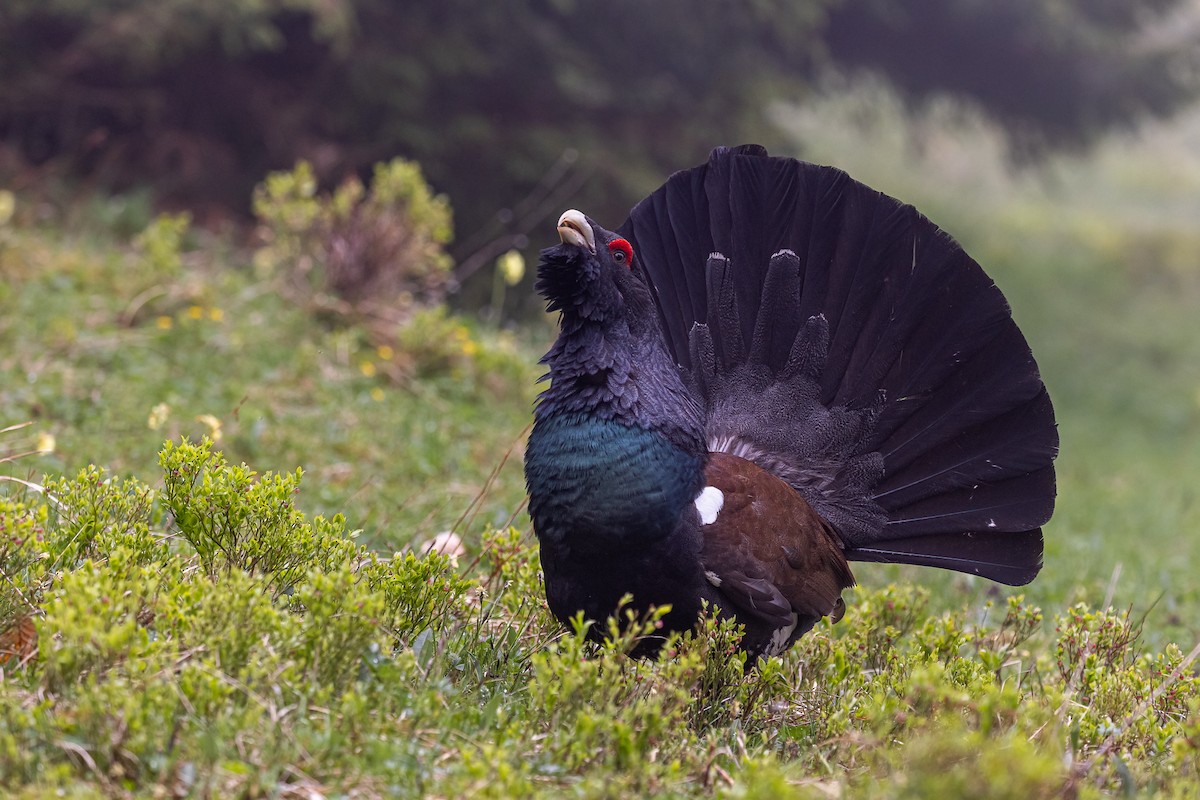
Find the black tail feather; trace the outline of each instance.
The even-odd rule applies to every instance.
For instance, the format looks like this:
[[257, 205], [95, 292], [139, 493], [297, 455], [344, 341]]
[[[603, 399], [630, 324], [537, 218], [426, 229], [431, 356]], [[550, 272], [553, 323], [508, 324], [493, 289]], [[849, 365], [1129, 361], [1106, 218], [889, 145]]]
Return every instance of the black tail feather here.
[[774, 253], [770, 260], [764, 282], [761, 305], [756, 318], [752, 337], [750, 359], [755, 362], [766, 364], [788, 364], [802, 321], [793, 313], [801, 298], [801, 265], [798, 256], [789, 249]]
[[708, 410], [710, 437], [745, 453], [788, 480], [837, 528], [851, 558], [926, 564], [979, 574], [1009, 583], [1023, 583], [1036, 574], [1041, 559], [1041, 526], [1049, 519], [1055, 499], [1053, 464], [1058, 445], [1053, 410], [1031, 353], [1000, 290], [956, 242], [913, 209], [858, 183], [839, 170], [768, 156], [760, 147], [715, 150], [707, 165], [677, 174], [633, 210], [621, 233], [631, 240], [655, 293], [668, 345]]
[[728, 371], [745, 362], [746, 356], [739, 310], [741, 306], [736, 296], [737, 281], [729, 262], [722, 254], [714, 253], [709, 256], [706, 266], [708, 294], [708, 319], [714, 322], [710, 327], [713, 333], [715, 352], [719, 354], [719, 367], [724, 371]]
[[886, 476], [872, 494], [885, 508], [896, 509], [929, 496], [979, 484], [987, 484], [1033, 473], [1050, 463], [1056, 453], [1057, 439], [1046, 436], [1046, 428], [1053, 425], [1053, 415], [1048, 396], [1044, 390], [1027, 403], [974, 425], [966, 419], [952, 437], [924, 449], [920, 456], [898, 467], [884, 454]]
[[917, 535], [972, 530], [1002, 534], [1021, 532], [1038, 526], [1038, 521], [1047, 517], [1052, 509], [1052, 503], [1046, 500], [1047, 493], [1052, 497], [1055, 489], [1055, 477], [1051, 467], [1034, 472], [994, 482], [955, 489], [926, 498], [890, 512], [888, 522], [879, 537], [880, 541]]
[[1034, 579], [1042, 567], [1043, 543], [1042, 532], [1039, 528], [1005, 535], [991, 533], [965, 532], [941, 534], [890, 540], [873, 545], [847, 551], [846, 556], [851, 560], [870, 562], [904, 564], [942, 568], [979, 576], [1012, 586], [1025, 585]]

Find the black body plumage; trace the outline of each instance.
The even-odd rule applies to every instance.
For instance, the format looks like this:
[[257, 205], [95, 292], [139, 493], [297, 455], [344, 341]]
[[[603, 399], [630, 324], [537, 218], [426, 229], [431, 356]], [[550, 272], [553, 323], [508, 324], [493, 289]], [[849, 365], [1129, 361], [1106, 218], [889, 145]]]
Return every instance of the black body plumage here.
[[[688, 627], [705, 599], [747, 625], [743, 645], [753, 654], [779, 652], [822, 616], [841, 614], [840, 590], [853, 583], [846, 559], [941, 566], [1016, 585], [1030, 581], [1041, 567], [1041, 526], [1052, 514], [1057, 436], [1052, 407], [1028, 347], [999, 289], [951, 238], [911, 208], [850, 179], [841, 171], [768, 155], [757, 146], [715, 150], [707, 164], [677, 174], [637, 206], [619, 231], [609, 232], [573, 211], [562, 244], [543, 252], [537, 287], [562, 317], [560, 336], [545, 358], [550, 385], [540, 398], [525, 460], [531, 514], [540, 543], [551, 609], [564, 621], [579, 611], [600, 620], [629, 592], [637, 607], [670, 603], [672, 627]], [[635, 256], [623, 259], [622, 239]]]

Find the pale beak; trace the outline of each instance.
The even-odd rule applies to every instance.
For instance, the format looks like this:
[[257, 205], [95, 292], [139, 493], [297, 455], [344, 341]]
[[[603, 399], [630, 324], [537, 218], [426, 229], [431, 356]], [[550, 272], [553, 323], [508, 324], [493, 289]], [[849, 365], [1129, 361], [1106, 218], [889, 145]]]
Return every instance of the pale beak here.
[[584, 214], [574, 209], [569, 209], [562, 214], [557, 225], [557, 229], [562, 242], [580, 247], [586, 247], [592, 254], [596, 252], [594, 233]]

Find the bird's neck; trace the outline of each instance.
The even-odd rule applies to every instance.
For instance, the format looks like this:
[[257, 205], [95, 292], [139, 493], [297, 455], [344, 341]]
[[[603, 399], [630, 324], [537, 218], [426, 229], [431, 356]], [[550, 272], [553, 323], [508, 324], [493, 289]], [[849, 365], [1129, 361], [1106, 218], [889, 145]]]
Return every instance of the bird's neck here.
[[700, 457], [706, 452], [703, 411], [684, 383], [678, 367], [668, 352], [655, 318], [629, 321], [623, 318], [598, 322], [564, 316], [559, 337], [542, 360], [550, 368], [546, 378], [551, 384], [540, 396], [535, 414], [537, 423], [558, 415], [579, 415], [645, 429], [662, 435], [687, 454]]

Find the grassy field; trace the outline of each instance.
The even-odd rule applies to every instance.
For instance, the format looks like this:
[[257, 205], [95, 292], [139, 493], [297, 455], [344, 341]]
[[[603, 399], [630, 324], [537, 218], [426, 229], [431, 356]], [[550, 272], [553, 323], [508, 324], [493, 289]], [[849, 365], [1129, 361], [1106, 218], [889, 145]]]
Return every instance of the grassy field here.
[[[1036, 172], [1007, 168], [994, 132], [962, 111], [944, 107], [912, 121], [888, 97], [866, 91], [801, 112], [779, 110], [807, 158], [832, 164], [919, 207], [962, 241], [1007, 292], [1055, 399], [1063, 438], [1059, 511], [1047, 529], [1046, 570], [1022, 595], [951, 574], [861, 564], [845, 621], [813, 632], [792, 652], [744, 674], [731, 631], [710, 625], [659, 664], [624, 658], [628, 639], [597, 649], [560, 630], [545, 610], [523, 499], [519, 453], [549, 325], [506, 333], [440, 312], [423, 313], [392, 338], [296, 304], [229, 238], [152, 217], [139, 196], [70, 203], [21, 194], [0, 233], [0, 647], [0, 788], [13, 797], [717, 796], [722, 797], [1194, 797], [1200, 790], [1200, 684], [1191, 662], [1200, 633], [1200, 583], [1192, 575], [1200, 537], [1200, 338], [1195, 335], [1200, 286], [1200, 124], [1182, 123], [1110, 142], [1087, 159], [1056, 158]], [[451, 528], [467, 541], [458, 562], [405, 550]]]
[[[192, 230], [177, 243], [182, 252], [156, 255], [146, 236], [116, 237], [95, 225], [54, 218], [30, 229], [11, 225], [0, 248], [4, 274], [0, 405], [8, 423], [33, 422], [29, 428], [11, 435], [6, 447], [33, 449], [39, 434], [54, 436], [55, 452], [22, 461], [17, 469], [31, 473], [73, 471], [89, 464], [102, 465], [117, 475], [152, 475], [163, 439], [214, 437], [231, 459], [263, 468], [306, 470], [305, 510], [318, 513], [345, 513], [381, 547], [401, 547], [423, 532], [450, 528], [468, 508], [527, 423], [537, 374], [529, 352], [512, 334], [471, 330], [469, 321], [434, 311], [416, 318], [399, 340], [377, 343], [366, 330], [322, 318], [282, 299], [278, 280], [256, 277], [248, 253], [233, 253], [226, 242]], [[521, 503], [518, 457], [504, 471], [496, 493], [485, 498], [476, 515], [480, 523], [504, 525]], [[147, 221], [149, 234], [163, 238], [164, 224]]]

